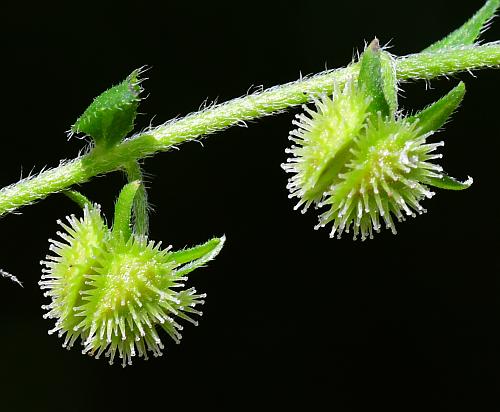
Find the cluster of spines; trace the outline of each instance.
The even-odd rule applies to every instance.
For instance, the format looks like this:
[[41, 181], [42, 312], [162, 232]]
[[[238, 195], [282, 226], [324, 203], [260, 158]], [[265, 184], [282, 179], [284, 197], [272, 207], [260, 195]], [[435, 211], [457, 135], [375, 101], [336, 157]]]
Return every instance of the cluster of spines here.
[[349, 81], [342, 87], [336, 86], [332, 97], [325, 95], [313, 99], [317, 110], [313, 110], [305, 105], [301, 106], [306, 113], [297, 114], [292, 122], [297, 128], [289, 132], [289, 139], [294, 144], [284, 152], [293, 156], [280, 166], [288, 173], [293, 174], [288, 180], [287, 188], [290, 192], [289, 198], [299, 198], [294, 210], [304, 207], [301, 211], [305, 212], [313, 202], [318, 202], [322, 196], [321, 190], [316, 187], [319, 178], [327, 167], [331, 167], [330, 162], [336, 153], [347, 150], [351, 140], [362, 129], [367, 116], [367, 109], [371, 99], [358, 91], [354, 82]]
[[427, 143], [426, 140], [430, 133], [419, 136], [419, 131], [415, 124], [411, 124], [403, 119], [383, 121], [380, 117], [375, 121], [376, 125], [367, 127], [364, 136], [355, 138], [355, 147], [351, 149], [352, 159], [346, 163], [346, 170], [338, 176], [340, 181], [324, 193], [323, 199], [317, 206], [328, 206], [329, 210], [320, 215], [319, 222], [315, 230], [333, 221], [330, 237], [340, 238], [343, 232], [349, 233], [352, 224], [354, 240], [361, 234], [361, 239], [373, 238], [373, 231], [380, 232], [382, 220], [395, 235], [396, 230], [392, 215], [400, 221], [404, 221], [406, 216], [414, 217], [416, 213], [420, 214], [426, 211], [419, 203], [425, 198], [430, 198], [435, 194], [424, 184], [428, 178], [441, 178], [442, 167], [430, 162], [442, 156], [433, 152], [445, 143]]
[[414, 116], [403, 117], [397, 106], [397, 95], [398, 87], [393, 65], [393, 57], [380, 48], [377, 38], [365, 50], [360, 59], [357, 81], [349, 80], [342, 89], [335, 87], [332, 98], [313, 99], [315, 111], [304, 106], [305, 113], [298, 114], [292, 124], [298, 127], [290, 132], [290, 139], [295, 144], [285, 152], [294, 155], [282, 166], [285, 171], [293, 174], [288, 183], [289, 197], [299, 199], [295, 207], [305, 213], [312, 204], [318, 207], [329, 207], [320, 216], [316, 229], [332, 222], [331, 237], [339, 236], [353, 228], [355, 240], [359, 235], [362, 240], [373, 237], [373, 232], [379, 232], [382, 220], [388, 229], [396, 233], [393, 217], [399, 220], [425, 211], [420, 203], [423, 199], [433, 197], [428, 185], [451, 190], [461, 190], [469, 187], [472, 181], [460, 182], [444, 174], [441, 167], [431, 162], [442, 157], [433, 152], [444, 143], [427, 143], [427, 138], [442, 126], [462, 101], [466, 88], [462, 82], [445, 96]]
[[161, 242], [156, 243], [144, 237], [131, 236], [126, 242], [121, 236], [114, 236], [104, 223], [98, 206], [84, 206], [84, 218], [68, 217], [67, 222], [57, 221], [66, 231], [57, 233], [63, 241], [50, 240], [50, 249], [55, 255], [49, 255], [40, 263], [44, 266], [42, 279], [39, 283], [42, 289], [46, 289], [44, 296], [51, 298], [52, 302], [41, 307], [48, 311], [43, 318], [56, 318], [56, 325], [48, 334], [58, 332], [59, 337], [64, 337], [63, 347], [71, 348], [79, 337], [84, 348], [82, 352], [98, 358], [104, 353], [111, 365], [118, 354], [123, 366], [131, 363], [134, 356], [148, 358], [147, 351], [152, 352], [154, 356], [161, 356], [164, 348], [156, 329], [159, 324], [176, 343], [180, 343], [182, 326], [173, 318], [177, 317], [198, 325], [191, 315], [203, 315], [195, 307], [204, 303], [205, 294], [198, 294], [194, 288], [174, 290], [185, 286], [186, 277], [173, 259], [169, 248], [161, 249]]
[[107, 231], [100, 214], [100, 207], [96, 205], [92, 207], [84, 207], [84, 217], [79, 219], [72, 215], [66, 217], [67, 223], [60, 220], [56, 221], [66, 232], [57, 231], [57, 234], [63, 241], [49, 239], [49, 249], [55, 255], [47, 255], [45, 259], [40, 262], [43, 267], [41, 279], [39, 283], [41, 289], [45, 291], [43, 296], [51, 298], [51, 303], [41, 307], [48, 312], [42, 317], [56, 320], [55, 328], [49, 330], [49, 334], [58, 333], [61, 338], [66, 331], [65, 345], [72, 345], [78, 336], [74, 328], [79, 321], [72, 309], [81, 302], [81, 290], [86, 281], [85, 276], [93, 271], [94, 259], [88, 259], [99, 254]]

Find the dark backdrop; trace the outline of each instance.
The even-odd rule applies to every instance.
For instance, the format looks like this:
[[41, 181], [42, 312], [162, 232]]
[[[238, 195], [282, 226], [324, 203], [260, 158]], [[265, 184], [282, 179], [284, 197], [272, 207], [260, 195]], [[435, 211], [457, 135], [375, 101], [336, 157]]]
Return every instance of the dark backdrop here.
[[[228, 239], [222, 254], [206, 268], [193, 272], [190, 283], [209, 294], [199, 328], [186, 327], [182, 345], [175, 345], [165, 336], [166, 356], [146, 362], [139, 360], [125, 369], [80, 355], [78, 348], [66, 352], [57, 337], [46, 335], [51, 323], [41, 318], [43, 300], [37, 284], [40, 274], [39, 263], [57, 229], [55, 220], [78, 209], [60, 194], [1, 219], [0, 266], [21, 278], [24, 289], [1, 278], [0, 305], [0, 409], [7, 411], [42, 411], [133, 410], [156, 411], [213, 406], [239, 410], [246, 405], [285, 407], [302, 403], [309, 410], [360, 410], [361, 405], [406, 411], [423, 407], [448, 411], [460, 406], [483, 411], [495, 392], [498, 361], [496, 286], [499, 253], [498, 154], [499, 147], [498, 102], [500, 73], [492, 70], [433, 82], [429, 91], [423, 81], [405, 85], [401, 106], [413, 110], [430, 103], [464, 78], [469, 91], [463, 105], [439, 137], [446, 140], [442, 164], [451, 175], [476, 178], [473, 187], [462, 193], [441, 191], [424, 205], [430, 213], [398, 225], [397, 237], [384, 230], [374, 241], [329, 240], [327, 230], [314, 232], [315, 212], [303, 216], [293, 210], [285, 188], [287, 175], [280, 168], [294, 111], [250, 123], [249, 129], [236, 127], [195, 144], [146, 160], [145, 167], [152, 177], [150, 195], [155, 211], [151, 219], [151, 238], [182, 247], [225, 233]], [[204, 99], [223, 101], [244, 94], [250, 85], [270, 86], [297, 79], [299, 75], [345, 65], [375, 34], [385, 43], [391, 41], [393, 53], [400, 55], [418, 51], [459, 25], [483, 4], [480, 0], [466, 2], [426, 0], [411, 2], [383, 0], [376, 2], [160, 2], [68, 2], [64, 5], [19, 2], [2, 7], [1, 42], [2, 113], [0, 185], [10, 184], [26, 174], [75, 156], [84, 142], [74, 139], [67, 141], [65, 133], [92, 98], [139, 66], [150, 65], [144, 85], [148, 93], [137, 128], [160, 122], [195, 111]], [[124, 177], [115, 172], [81, 186], [83, 192], [101, 203], [108, 216]], [[500, 22], [484, 35], [487, 40], [500, 39]]]

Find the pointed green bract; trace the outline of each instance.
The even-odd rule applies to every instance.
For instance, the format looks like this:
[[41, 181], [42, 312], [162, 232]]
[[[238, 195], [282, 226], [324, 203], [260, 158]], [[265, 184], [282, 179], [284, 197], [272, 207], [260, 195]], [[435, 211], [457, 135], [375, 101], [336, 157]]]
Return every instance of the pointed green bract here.
[[[207, 263], [218, 255], [225, 243], [225, 235], [220, 238], [215, 238], [207, 242], [206, 243], [182, 252], [187, 252], [183, 255], [184, 259], [190, 257], [189, 261], [183, 266], [175, 271], [178, 276], [183, 276], [191, 272], [197, 268]], [[180, 256], [174, 254], [173, 261], [178, 265]]]
[[394, 116], [398, 109], [398, 90], [396, 72], [396, 66], [394, 57], [389, 53], [382, 50], [380, 54], [382, 85], [385, 98], [389, 107], [389, 116]]
[[173, 261], [180, 265], [203, 257], [219, 247], [225, 240], [225, 236], [219, 238], [214, 238], [200, 245], [190, 248], [172, 252], [171, 256]]
[[465, 94], [465, 84], [461, 82], [446, 95], [417, 114], [408, 118], [409, 123], [418, 122], [417, 126], [421, 134], [425, 134], [438, 129], [443, 126], [448, 119], [459, 106]]
[[360, 61], [360, 70], [358, 78], [358, 85], [371, 99], [368, 110], [372, 116], [380, 112], [383, 117], [389, 116], [391, 112], [389, 103], [387, 102], [384, 90], [384, 80], [382, 76], [382, 72], [381, 53], [378, 39], [374, 39], [362, 54]]
[[118, 143], [128, 134], [133, 130], [136, 115], [138, 106], [140, 100], [139, 96], [142, 90], [139, 77], [142, 71], [135, 70], [122, 82], [99, 95], [78, 119], [71, 129], [71, 133], [83, 133], [92, 137], [97, 147], [98, 146], [110, 147]]
[[461, 182], [454, 178], [446, 175], [444, 175], [440, 178], [429, 178], [426, 183], [438, 188], [448, 190], [455, 190], [455, 191], [467, 189], [473, 184], [473, 180], [470, 176], [465, 182]]
[[453, 47], [465, 46], [473, 44], [488, 25], [488, 23], [494, 16], [496, 11], [500, 5], [500, 0], [488, 0], [482, 8], [471, 18], [463, 25], [441, 40], [436, 42], [422, 51], [427, 52], [433, 52]]

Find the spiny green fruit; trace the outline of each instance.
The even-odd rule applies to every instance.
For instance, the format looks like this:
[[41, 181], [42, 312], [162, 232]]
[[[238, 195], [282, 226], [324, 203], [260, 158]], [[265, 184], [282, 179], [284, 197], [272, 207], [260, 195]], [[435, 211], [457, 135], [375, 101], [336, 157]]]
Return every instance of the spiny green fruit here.
[[52, 303], [41, 307], [49, 311], [43, 316], [43, 318], [57, 318], [56, 327], [48, 333], [59, 331], [61, 336], [66, 330], [67, 334], [63, 346], [72, 346], [79, 334], [73, 329], [81, 322], [79, 318], [75, 316], [74, 307], [82, 304], [82, 297], [80, 291], [85, 287], [86, 275], [92, 272], [96, 260], [91, 258], [101, 253], [105, 239], [108, 235], [108, 229], [102, 220], [99, 205], [92, 207], [84, 207], [84, 218], [78, 219], [73, 215], [66, 217], [67, 223], [60, 220], [56, 222], [64, 229], [64, 233], [58, 230], [57, 234], [61, 240], [49, 239], [50, 245], [49, 250], [56, 255], [46, 255], [46, 260], [41, 260], [42, 270], [42, 279], [39, 283], [42, 290], [47, 290], [43, 296], [51, 298]]
[[284, 151], [292, 155], [282, 167], [287, 173], [293, 173], [287, 186], [290, 192], [289, 198], [297, 197], [300, 201], [295, 205], [296, 210], [303, 206], [304, 213], [313, 202], [319, 203], [325, 191], [338, 179], [338, 174], [352, 146], [353, 140], [361, 131], [364, 127], [371, 99], [359, 90], [353, 82], [347, 82], [343, 88], [336, 87], [332, 97], [326, 96], [314, 100], [316, 110], [312, 110], [305, 105], [303, 107], [305, 113], [297, 114], [292, 123], [298, 127], [290, 132], [289, 139], [295, 144]]
[[67, 223], [58, 222], [66, 232], [57, 232], [62, 241], [50, 240], [50, 249], [55, 255], [49, 255], [41, 263], [44, 267], [40, 286], [51, 300], [51, 304], [41, 307], [48, 311], [43, 317], [56, 319], [55, 327], [48, 334], [56, 332], [64, 339], [63, 347], [70, 348], [79, 337], [83, 346], [83, 353], [99, 358], [104, 352], [111, 365], [117, 355], [123, 366], [131, 363], [133, 357], [137, 355], [146, 359], [148, 350], [155, 356], [160, 356], [164, 347], [156, 329], [161, 326], [176, 343], [180, 343], [182, 326], [177, 321], [181, 319], [197, 324], [193, 316], [202, 314], [196, 307], [204, 303], [205, 294], [198, 294], [194, 288], [184, 288], [188, 273], [212, 259], [218, 254], [226, 238], [216, 238], [195, 248], [173, 252], [168, 248], [162, 249], [161, 244], [133, 234], [128, 237], [121, 232], [112, 231], [105, 225], [98, 206], [87, 204], [84, 208], [84, 216], [80, 220], [73, 216], [67, 218]]
[[317, 206], [328, 206], [329, 210], [320, 215], [319, 223], [316, 228], [323, 227], [329, 222], [333, 222], [330, 238], [336, 234], [339, 238], [344, 230], [347, 234], [352, 223], [354, 239], [361, 233], [361, 240], [374, 237], [372, 230], [379, 232], [381, 227], [381, 219], [387, 227], [396, 235], [396, 230], [391, 214], [401, 221], [405, 220], [405, 216], [415, 216], [415, 212], [422, 213], [426, 210], [419, 204], [423, 198], [430, 198], [435, 194], [426, 186], [431, 182], [430, 178], [442, 178], [442, 168], [430, 161], [438, 159], [443, 155], [433, 153], [444, 142], [426, 143], [427, 135], [420, 135], [416, 122], [412, 124], [403, 118], [384, 121], [381, 117], [372, 124], [368, 124], [363, 135], [356, 137], [351, 159], [346, 163], [343, 173], [339, 174], [340, 181], [323, 193], [323, 199]]
[[314, 99], [315, 109], [303, 106], [306, 113], [297, 115], [293, 123], [298, 128], [290, 132], [290, 139], [295, 144], [285, 152], [292, 155], [282, 167], [287, 172], [293, 174], [287, 186], [290, 192], [289, 198], [298, 197], [295, 209], [302, 208], [303, 213], [312, 205], [329, 208], [321, 214], [316, 229], [331, 223], [330, 237], [341, 237], [343, 232], [349, 233], [352, 227], [355, 240], [360, 234], [362, 240], [373, 237], [373, 232], [379, 232], [383, 221], [387, 228], [396, 233], [393, 217], [401, 221], [406, 217], [425, 212], [421, 204], [422, 199], [434, 196], [429, 186], [455, 190], [468, 188], [472, 182], [471, 178], [462, 183], [445, 175], [441, 167], [432, 162], [442, 157], [434, 151], [445, 143], [427, 143], [428, 138], [443, 125], [460, 103], [465, 93], [465, 86], [461, 83], [447, 95], [416, 115], [405, 118], [397, 109], [397, 86], [391, 70], [391, 56], [381, 50], [375, 38], [362, 55], [357, 82], [349, 81], [341, 88], [336, 87], [332, 97], [324, 96]]

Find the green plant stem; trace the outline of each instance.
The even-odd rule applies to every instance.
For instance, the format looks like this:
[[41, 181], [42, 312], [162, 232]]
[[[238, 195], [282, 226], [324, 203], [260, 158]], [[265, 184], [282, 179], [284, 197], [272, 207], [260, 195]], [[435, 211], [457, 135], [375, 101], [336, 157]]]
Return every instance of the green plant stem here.
[[[95, 176], [124, 168], [131, 163], [160, 151], [165, 151], [173, 146], [223, 129], [230, 126], [275, 113], [293, 106], [305, 103], [318, 94], [330, 94], [335, 85], [341, 85], [358, 73], [358, 65], [354, 64], [346, 68], [321, 73], [314, 76], [235, 99], [219, 105], [211, 107], [136, 135], [109, 149], [94, 150], [72, 161], [28, 179], [23, 180], [0, 190], [0, 216], [78, 183], [83, 183]], [[500, 65], [500, 43], [490, 43], [480, 46], [470, 46], [455, 48], [434, 52], [425, 52], [396, 59], [396, 72], [399, 80], [420, 79], [430, 79], [467, 70], [472, 70]]]
[[443, 75], [447, 75], [459, 72], [497, 66], [500, 64], [500, 42], [496, 42], [486, 44], [482, 46], [467, 46], [433, 52], [424, 52], [417, 54], [411, 55], [397, 59], [396, 71], [399, 80], [420, 79], [431, 79]]
[[68, 190], [63, 192], [66, 196], [72, 200], [83, 209], [85, 206], [89, 206], [89, 208], [92, 204], [92, 202], [82, 194], [80, 192], [73, 190]]

